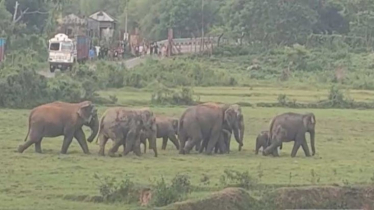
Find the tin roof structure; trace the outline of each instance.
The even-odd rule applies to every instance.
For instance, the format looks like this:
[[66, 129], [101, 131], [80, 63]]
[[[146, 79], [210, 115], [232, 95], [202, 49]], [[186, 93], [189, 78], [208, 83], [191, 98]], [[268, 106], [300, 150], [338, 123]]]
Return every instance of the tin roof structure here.
[[90, 14], [90, 18], [91, 18], [100, 22], [114, 22], [115, 20], [113, 18], [103, 11], [99, 11], [95, 13], [91, 15]]

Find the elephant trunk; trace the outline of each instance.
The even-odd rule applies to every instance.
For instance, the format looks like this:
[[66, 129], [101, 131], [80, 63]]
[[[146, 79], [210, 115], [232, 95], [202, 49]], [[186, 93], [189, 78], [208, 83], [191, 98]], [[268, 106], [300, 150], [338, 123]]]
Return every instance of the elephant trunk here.
[[235, 140], [238, 142], [239, 146], [239, 151], [241, 151], [241, 149], [243, 145], [243, 144], [240, 138], [241, 134], [240, 136], [240, 129], [235, 128], [233, 129]]
[[311, 147], [312, 151], [312, 154], [314, 157], [315, 153], [315, 131], [313, 130], [309, 132], [310, 134]]
[[91, 130], [91, 134], [88, 138], [87, 141], [91, 143], [94, 139], [98, 133], [100, 124], [99, 121], [97, 114], [91, 121], [88, 126], [89, 126]]
[[242, 146], [243, 146], [244, 131], [245, 128], [244, 123], [242, 120], [239, 125], [240, 134], [240, 138], [241, 146], [239, 147], [239, 151], [240, 151]]

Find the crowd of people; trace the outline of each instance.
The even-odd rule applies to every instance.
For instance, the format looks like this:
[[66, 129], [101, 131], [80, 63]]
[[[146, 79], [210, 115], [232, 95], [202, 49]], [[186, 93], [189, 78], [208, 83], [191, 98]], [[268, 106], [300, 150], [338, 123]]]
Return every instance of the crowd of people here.
[[[112, 49], [107, 48], [109, 47], [101, 46], [93, 46], [89, 51], [89, 56], [90, 60], [103, 59], [116, 59], [121, 57], [123, 58], [128, 47], [127, 43], [121, 43], [121, 44], [118, 48]], [[157, 42], [145, 43], [143, 41], [143, 43], [137, 46], [132, 46], [127, 50], [131, 52], [136, 56], [138, 56], [142, 57], [146, 55], [166, 56], [167, 47], [163, 44], [158, 44]]]

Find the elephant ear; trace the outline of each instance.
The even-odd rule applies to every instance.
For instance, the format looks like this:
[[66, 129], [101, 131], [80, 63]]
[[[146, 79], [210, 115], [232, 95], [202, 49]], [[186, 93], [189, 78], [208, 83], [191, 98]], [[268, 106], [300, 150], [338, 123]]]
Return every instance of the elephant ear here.
[[80, 102], [79, 107], [77, 112], [80, 117], [86, 122], [84, 123], [90, 123], [92, 119], [94, 114], [98, 115], [97, 114], [97, 110], [94, 107], [91, 101], [85, 101], [81, 103]]
[[226, 110], [224, 114], [224, 124], [228, 126], [230, 130], [231, 130], [234, 124], [235, 124], [237, 113], [232, 109], [230, 108]]
[[315, 116], [312, 114], [306, 114], [303, 118], [303, 123], [306, 129], [307, 127], [307, 129], [314, 126], [316, 122], [315, 120]]

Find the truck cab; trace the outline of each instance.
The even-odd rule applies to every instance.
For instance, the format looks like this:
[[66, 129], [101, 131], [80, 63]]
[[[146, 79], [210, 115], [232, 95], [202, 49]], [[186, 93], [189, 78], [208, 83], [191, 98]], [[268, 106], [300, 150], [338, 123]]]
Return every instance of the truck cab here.
[[74, 63], [76, 59], [76, 48], [74, 40], [68, 38], [68, 36], [64, 34], [60, 33], [60, 34], [55, 35], [55, 37], [49, 40], [49, 59], [48, 59], [50, 66], [50, 72], [54, 72], [57, 68], [61, 70], [62, 71], [67, 69], [71, 70]]

